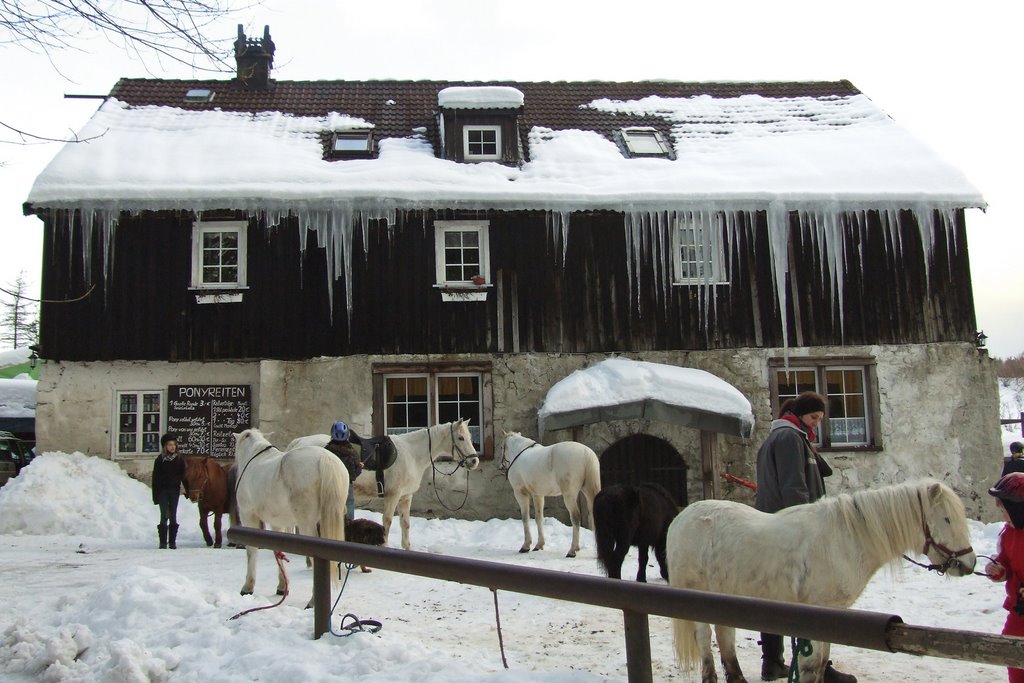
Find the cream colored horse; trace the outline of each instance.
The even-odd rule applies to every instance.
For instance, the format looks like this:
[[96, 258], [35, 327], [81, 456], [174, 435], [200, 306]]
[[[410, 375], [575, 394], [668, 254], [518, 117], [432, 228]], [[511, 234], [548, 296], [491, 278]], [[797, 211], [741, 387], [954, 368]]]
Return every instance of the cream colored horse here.
[[[479, 457], [474, 447], [468, 419], [461, 419], [455, 422], [449, 422], [391, 437], [397, 452], [396, 462], [385, 470], [385, 489], [383, 517], [382, 521], [387, 539], [396, 509], [400, 516], [403, 549], [411, 549], [409, 534], [411, 505], [413, 496], [420, 487], [425, 471], [436, 461], [455, 461], [459, 467], [473, 470], [479, 468]], [[358, 497], [371, 498], [377, 495], [376, 472], [371, 470], [364, 470], [354, 481], [354, 490]], [[323, 446], [331, 439], [328, 434], [316, 434], [294, 439], [288, 448], [305, 444]]]
[[[306, 445], [283, 452], [272, 446], [258, 429], [249, 429], [234, 435], [236, 443], [235, 453], [238, 475], [235, 485], [238, 514], [242, 525], [254, 528], [266, 527], [276, 531], [297, 531], [303, 535], [317, 536], [317, 524], [321, 538], [344, 541], [344, 517], [349, 485], [349, 475], [343, 464], [331, 453], [321, 447]], [[244, 596], [253, 592], [258, 548], [247, 545], [247, 573], [241, 592]], [[286, 587], [286, 578], [283, 569], [279, 567], [278, 595], [283, 594]], [[337, 577], [336, 562], [330, 562], [330, 576]]]
[[572, 542], [566, 557], [574, 557], [580, 548], [579, 533], [582, 512], [578, 503], [579, 494], [583, 492], [592, 523], [595, 497], [601, 488], [599, 459], [592, 449], [581, 443], [568, 441], [543, 446], [517, 432], [505, 432], [504, 449], [502, 465], [520, 508], [524, 532], [524, 542], [519, 552], [529, 552], [532, 541], [529, 523], [531, 500], [534, 507], [538, 539], [532, 550], [543, 550], [545, 542], [543, 524], [545, 496], [561, 495], [568, 512], [573, 529]]
[[[950, 488], [932, 479], [820, 499], [814, 503], [790, 507], [771, 515], [744, 504], [720, 500], [706, 500], [691, 504], [678, 515], [669, 528], [667, 542], [670, 586], [844, 609], [856, 600], [877, 570], [908, 552], [922, 553], [952, 576], [971, 575], [976, 562], [962, 502]], [[675, 648], [683, 668], [691, 668], [699, 658], [702, 666], [702, 683], [717, 682], [712, 652], [710, 625], [674, 619]], [[735, 628], [716, 624], [715, 629], [727, 682], [746, 683], [735, 654]], [[821, 683], [829, 656], [829, 643], [813, 642], [813, 655], [801, 661], [801, 681]]]

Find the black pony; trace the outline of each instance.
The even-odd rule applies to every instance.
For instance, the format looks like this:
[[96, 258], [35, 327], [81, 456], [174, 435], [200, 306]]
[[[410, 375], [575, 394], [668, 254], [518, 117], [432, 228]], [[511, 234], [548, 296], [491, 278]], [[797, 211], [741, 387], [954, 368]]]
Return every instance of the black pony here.
[[594, 501], [594, 525], [598, 559], [609, 578], [621, 578], [621, 567], [631, 545], [639, 548], [638, 582], [645, 582], [649, 547], [653, 547], [664, 579], [668, 579], [668, 568], [666, 558], [666, 536], [669, 525], [680, 510], [669, 492], [661, 485], [654, 483], [642, 483], [636, 486], [613, 484], [601, 489]]

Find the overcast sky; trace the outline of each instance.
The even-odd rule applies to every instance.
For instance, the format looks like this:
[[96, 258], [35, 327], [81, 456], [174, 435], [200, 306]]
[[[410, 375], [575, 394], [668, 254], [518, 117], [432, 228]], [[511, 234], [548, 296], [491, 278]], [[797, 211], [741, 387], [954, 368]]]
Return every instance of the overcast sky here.
[[[990, 203], [987, 212], [968, 211], [968, 239], [979, 328], [985, 330], [992, 355], [1006, 357], [1024, 352], [1024, 295], [1018, 263], [1024, 255], [1024, 235], [1013, 213], [1024, 175], [1020, 170], [1024, 141], [1020, 126], [1022, 65], [1018, 36], [1024, 12], [1016, 2], [862, 2], [850, 4], [819, 2], [606, 2], [599, 0], [488, 2], [481, 0], [380, 0], [370, 3], [269, 0], [224, 21], [211, 37], [233, 40], [239, 22], [256, 38], [268, 23], [276, 46], [274, 78], [296, 80], [330, 79], [605, 80], [849, 80], [892, 117], [962, 169]], [[0, 123], [49, 137], [62, 137], [80, 128], [97, 107], [99, 100], [67, 100], [65, 94], [106, 95], [120, 77], [206, 78], [182, 66], [151, 59], [145, 64], [95, 36], [85, 46], [89, 53], [34, 54], [14, 45], [0, 45], [5, 71]], [[33, 180], [59, 148], [52, 144], [0, 146], [0, 213], [3, 237], [0, 252], [0, 287], [6, 287], [22, 270], [37, 293], [41, 260], [41, 221], [20, 214]], [[11, 142], [16, 136], [4, 129], [0, 141]]]

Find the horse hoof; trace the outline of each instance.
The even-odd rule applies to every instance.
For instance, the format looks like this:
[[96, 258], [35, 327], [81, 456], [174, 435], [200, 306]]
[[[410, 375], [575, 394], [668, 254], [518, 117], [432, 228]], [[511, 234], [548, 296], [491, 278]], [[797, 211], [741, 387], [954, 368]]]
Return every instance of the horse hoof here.
[[521, 553], [526, 553], [530, 551], [530, 550], [529, 546], [525, 546], [520, 548], [518, 552]]
[[360, 565], [360, 569], [362, 573], [371, 573], [372, 569], [368, 567]]
[[247, 590], [243, 590], [239, 592], [241, 596], [252, 595], [253, 593], [253, 591], [252, 590], [246, 591]]
[[287, 595], [287, 592], [281, 589], [279, 589], [276, 591], [276, 595], [280, 596], [284, 596]]
[[573, 551], [569, 551], [566, 556], [568, 558], [574, 558], [576, 555], [577, 554]]
[[218, 549], [222, 547], [223, 546], [219, 543], [217, 543], [213, 545], [213, 547]]

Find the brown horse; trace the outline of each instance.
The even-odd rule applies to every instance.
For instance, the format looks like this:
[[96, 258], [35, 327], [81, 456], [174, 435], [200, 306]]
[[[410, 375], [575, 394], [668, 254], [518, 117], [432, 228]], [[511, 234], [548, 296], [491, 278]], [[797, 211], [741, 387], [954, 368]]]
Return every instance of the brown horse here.
[[[221, 516], [229, 512], [229, 504], [230, 500], [227, 473], [230, 463], [221, 463], [212, 458], [201, 456], [194, 456], [186, 458], [186, 476], [185, 480], [186, 496], [199, 506], [200, 526], [207, 546], [222, 547], [222, 529]], [[213, 514], [215, 539], [211, 537], [207, 520]]]

